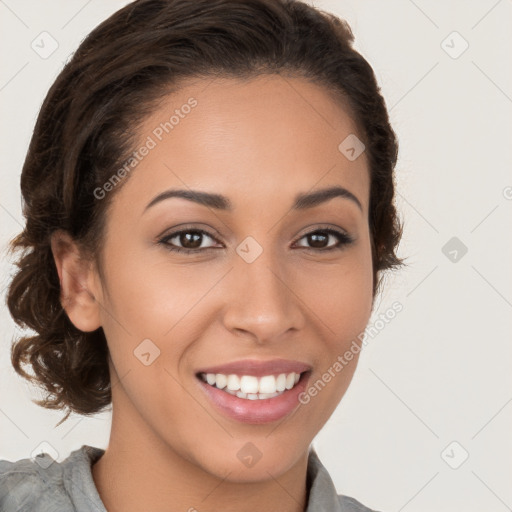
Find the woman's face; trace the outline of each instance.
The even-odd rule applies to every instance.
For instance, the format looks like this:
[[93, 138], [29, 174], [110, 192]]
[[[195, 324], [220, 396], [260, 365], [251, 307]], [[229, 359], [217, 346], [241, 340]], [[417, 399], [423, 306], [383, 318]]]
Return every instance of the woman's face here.
[[[283, 78], [271, 75], [248, 81], [229, 80], [197, 80], [166, 99], [138, 130], [137, 154], [124, 171], [131, 176], [114, 197], [108, 212], [102, 258], [104, 280], [95, 273], [91, 284], [110, 351], [113, 388], [113, 435], [133, 436], [134, 446], [151, 446], [178, 455], [206, 472], [235, 481], [252, 481], [282, 474], [303, 457], [315, 435], [330, 417], [350, 383], [358, 357], [354, 342], [367, 324], [372, 309], [372, 263], [368, 221], [369, 177], [365, 152], [355, 159], [360, 148], [354, 145], [356, 127], [343, 108], [320, 87], [298, 78]], [[310, 199], [300, 197], [335, 187], [349, 192]], [[225, 391], [229, 386], [234, 394], [239, 383], [247, 393], [241, 398]], [[179, 189], [195, 200], [170, 195]], [[102, 189], [107, 195], [115, 180]], [[343, 355], [351, 350], [351, 362]], [[254, 396], [260, 389], [268, 395]]]

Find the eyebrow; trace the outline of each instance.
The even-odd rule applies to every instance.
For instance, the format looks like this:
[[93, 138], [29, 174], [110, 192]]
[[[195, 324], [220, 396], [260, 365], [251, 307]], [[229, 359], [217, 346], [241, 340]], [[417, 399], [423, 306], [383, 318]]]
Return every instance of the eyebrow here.
[[[144, 210], [145, 211], [160, 202], [174, 197], [181, 198], [194, 202], [201, 205], [219, 210], [232, 211], [234, 207], [228, 197], [219, 194], [204, 192], [195, 190], [175, 189], [171, 189], [161, 193], [151, 200]], [[348, 190], [340, 186], [335, 186], [310, 192], [297, 194], [291, 210], [302, 210], [312, 208], [337, 197], [347, 199], [356, 204], [362, 212], [362, 205], [358, 198]]]

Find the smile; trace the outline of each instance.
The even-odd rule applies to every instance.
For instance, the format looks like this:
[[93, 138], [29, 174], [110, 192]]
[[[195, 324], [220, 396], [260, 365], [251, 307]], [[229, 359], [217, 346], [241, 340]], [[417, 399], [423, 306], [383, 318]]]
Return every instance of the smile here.
[[301, 373], [291, 372], [287, 374], [283, 373], [276, 375], [266, 375], [259, 377], [251, 375], [244, 375], [215, 373], [200, 373], [198, 377], [211, 386], [242, 399], [251, 400], [261, 400], [278, 397], [288, 390], [292, 389], [300, 381]]

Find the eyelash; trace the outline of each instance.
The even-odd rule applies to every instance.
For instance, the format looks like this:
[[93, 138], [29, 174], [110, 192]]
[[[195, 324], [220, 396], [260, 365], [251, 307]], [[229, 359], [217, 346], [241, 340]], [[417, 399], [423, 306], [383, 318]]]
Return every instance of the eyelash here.
[[[171, 245], [168, 241], [173, 238], [184, 233], [198, 233], [209, 237], [219, 243], [217, 239], [211, 234], [205, 230], [194, 228], [190, 228], [180, 230], [165, 236], [159, 239], [158, 243], [163, 245], [167, 250], [178, 253], [197, 253], [218, 249], [213, 247], [190, 249]], [[324, 252], [329, 252], [335, 250], [341, 250], [345, 247], [353, 243], [354, 239], [346, 233], [330, 228], [320, 228], [306, 233], [296, 240], [297, 242], [310, 235], [319, 233], [332, 235], [338, 238], [338, 243], [332, 247], [320, 249], [301, 247], [307, 251], [315, 253]]]

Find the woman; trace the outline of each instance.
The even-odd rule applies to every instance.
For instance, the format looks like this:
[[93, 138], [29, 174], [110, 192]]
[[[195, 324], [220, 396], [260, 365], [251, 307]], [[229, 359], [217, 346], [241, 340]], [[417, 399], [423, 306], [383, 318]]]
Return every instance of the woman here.
[[8, 293], [8, 306], [15, 321], [37, 333], [16, 341], [11, 352], [15, 370], [48, 391], [40, 405], [88, 415], [112, 406], [112, 430], [107, 450], [84, 445], [59, 464], [48, 456], [0, 463], [0, 502], [2, 510], [155, 511], [193, 510], [368, 511], [359, 501], [339, 494], [310, 444], [336, 408], [350, 384], [383, 271], [402, 264], [395, 251], [402, 232], [393, 202], [397, 143], [371, 67], [352, 47], [353, 37], [347, 23], [297, 0], [136, 0], [108, 18], [85, 39], [52, 86], [40, 112], [20, 179], [27, 227], [12, 243], [12, 249], [24, 249]]

